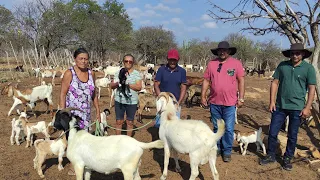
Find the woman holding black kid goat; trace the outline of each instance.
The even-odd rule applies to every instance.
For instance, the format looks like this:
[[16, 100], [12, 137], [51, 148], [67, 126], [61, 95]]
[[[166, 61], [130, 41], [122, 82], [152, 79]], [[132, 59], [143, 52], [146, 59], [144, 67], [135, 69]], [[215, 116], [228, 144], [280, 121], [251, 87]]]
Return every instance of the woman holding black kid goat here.
[[[128, 54], [123, 57], [123, 61], [124, 67], [118, 72], [114, 75], [114, 80], [111, 84], [111, 89], [116, 89], [115, 98], [115, 102], [116, 124], [116, 128], [121, 129], [124, 122], [124, 115], [126, 112], [126, 122], [128, 130], [133, 129], [133, 122], [137, 108], [138, 100], [138, 91], [140, 91], [142, 87], [142, 81], [139, 72], [132, 67], [136, 59], [130, 54]], [[116, 130], [116, 134], [119, 135], [121, 134], [121, 130]], [[127, 134], [128, 136], [132, 136], [132, 131], [128, 131]]]

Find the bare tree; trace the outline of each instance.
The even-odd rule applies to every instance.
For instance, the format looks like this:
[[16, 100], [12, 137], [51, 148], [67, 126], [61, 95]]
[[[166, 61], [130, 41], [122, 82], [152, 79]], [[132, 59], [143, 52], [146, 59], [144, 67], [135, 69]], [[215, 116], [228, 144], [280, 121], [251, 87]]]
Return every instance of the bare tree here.
[[[301, 1], [293, 0], [240, 0], [238, 4], [234, 7], [230, 7], [230, 9], [226, 9], [220, 6], [216, 3], [212, 1], [209, 1], [212, 6], [209, 15], [217, 21], [225, 23], [245, 23], [248, 25], [240, 30], [244, 31], [248, 31], [256, 35], [264, 35], [268, 33], [277, 33], [281, 35], [286, 36], [291, 43], [302, 42], [305, 46], [311, 44], [309, 40], [312, 40], [314, 45], [314, 50], [312, 58], [312, 63], [315, 68], [317, 77], [317, 95], [320, 100], [320, 76], [318, 67], [318, 63], [320, 50], [319, 29], [320, 19], [320, 13], [319, 11], [320, 1], [316, 0], [305, 0]], [[262, 26], [257, 26], [256, 20], [261, 20], [266, 23]], [[306, 6], [307, 12], [301, 12], [301, 6]]]

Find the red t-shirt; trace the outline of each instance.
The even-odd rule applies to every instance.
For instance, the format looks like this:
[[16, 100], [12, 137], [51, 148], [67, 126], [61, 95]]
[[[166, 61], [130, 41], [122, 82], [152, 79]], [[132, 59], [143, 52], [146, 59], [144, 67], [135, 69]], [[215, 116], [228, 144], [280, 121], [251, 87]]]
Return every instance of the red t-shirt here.
[[[218, 59], [211, 60], [208, 64], [204, 74], [204, 78], [212, 82], [211, 83], [209, 102], [211, 104], [228, 106], [232, 106], [236, 105], [238, 98], [237, 94], [238, 90], [238, 83], [237, 78], [244, 76], [244, 70], [241, 61], [238, 60], [230, 56], [221, 66]], [[220, 70], [220, 72], [217, 71]]]

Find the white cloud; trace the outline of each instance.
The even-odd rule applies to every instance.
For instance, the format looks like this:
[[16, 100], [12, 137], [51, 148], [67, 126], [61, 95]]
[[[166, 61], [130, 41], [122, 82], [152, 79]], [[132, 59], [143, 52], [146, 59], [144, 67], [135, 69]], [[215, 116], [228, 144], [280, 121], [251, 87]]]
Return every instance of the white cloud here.
[[123, 2], [131, 3], [135, 3], [137, 1], [135, 0], [124, 0]]
[[169, 21], [162, 21], [160, 24], [166, 25], [170, 23]]
[[186, 27], [186, 31], [191, 32], [196, 32], [200, 31], [200, 28], [196, 27]]
[[168, 6], [166, 6], [161, 3], [160, 3], [155, 6], [149, 5], [151, 4], [147, 4], [146, 3], [145, 8], [150, 9], [162, 11], [164, 11], [178, 13], [182, 12], [182, 9], [180, 8], [171, 8]]
[[201, 20], [208, 21], [208, 20], [212, 20], [211, 16], [208, 15], [208, 14], [204, 14], [201, 16]]
[[172, 18], [170, 22], [174, 24], [183, 24], [183, 21], [179, 18]]
[[203, 24], [203, 27], [208, 28], [212, 28], [210, 29], [217, 28], [217, 24], [214, 22], [207, 22]]
[[172, 3], [176, 3], [180, 0], [162, 0], [163, 3], [169, 3], [174, 4]]
[[147, 17], [160, 17], [161, 15], [157, 13], [153, 10], [142, 11], [142, 10], [136, 7], [134, 8], [128, 8], [127, 11], [128, 14], [131, 18], [136, 19], [134, 18]]

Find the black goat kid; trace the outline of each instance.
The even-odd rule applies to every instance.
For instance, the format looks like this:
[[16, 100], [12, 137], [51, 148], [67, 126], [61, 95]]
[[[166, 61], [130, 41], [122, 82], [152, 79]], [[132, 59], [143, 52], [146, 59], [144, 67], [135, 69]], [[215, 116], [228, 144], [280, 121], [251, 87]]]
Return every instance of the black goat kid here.
[[[127, 83], [126, 85], [127, 75], [129, 75], [129, 73], [127, 69], [126, 68], [122, 68], [119, 73], [119, 86], [120, 90], [125, 97], [126, 98], [128, 98], [132, 96], [131, 92], [130, 91], [129, 86]], [[127, 90], [128, 94], [126, 92]]]

